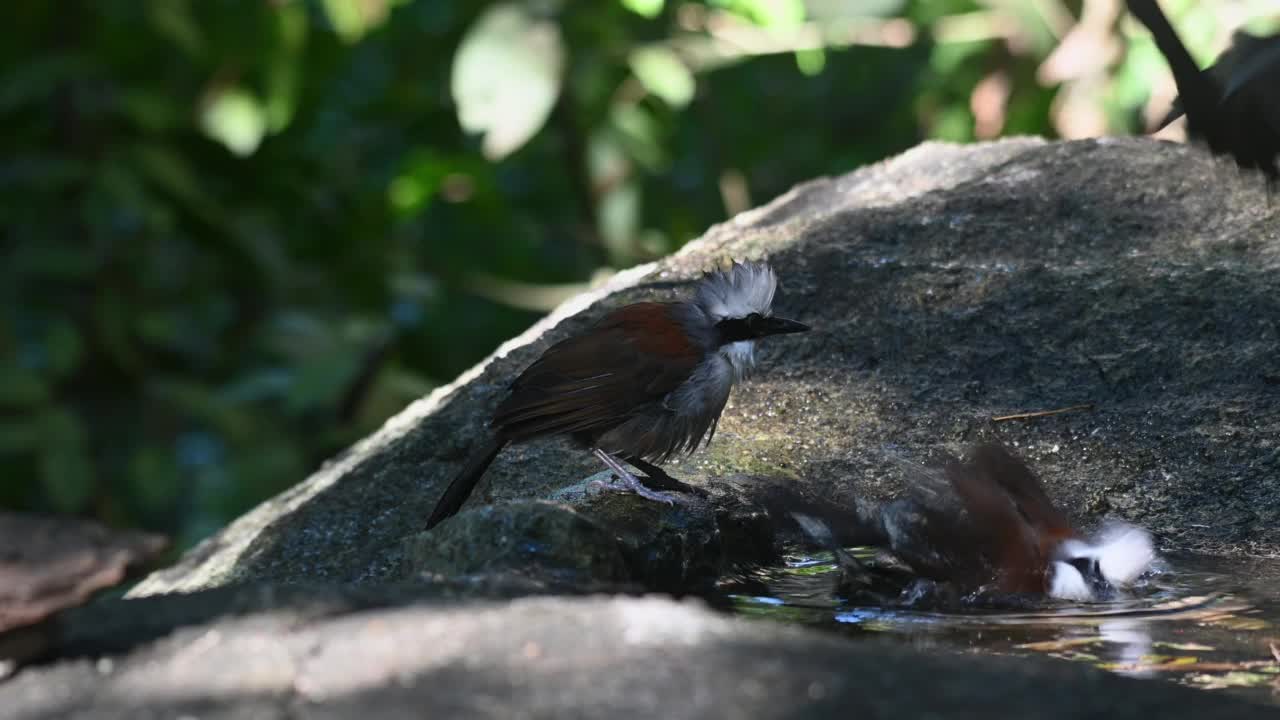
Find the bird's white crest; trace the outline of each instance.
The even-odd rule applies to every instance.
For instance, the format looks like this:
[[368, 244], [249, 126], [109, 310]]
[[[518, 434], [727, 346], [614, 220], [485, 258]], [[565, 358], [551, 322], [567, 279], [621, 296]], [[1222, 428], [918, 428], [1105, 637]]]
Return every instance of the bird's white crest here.
[[[1125, 523], [1115, 522], [1104, 527], [1093, 543], [1073, 538], [1063, 541], [1058, 548], [1058, 557], [1066, 559], [1090, 558], [1096, 562], [1098, 571], [1106, 582], [1115, 587], [1124, 587], [1130, 585], [1149, 569], [1155, 560], [1155, 549], [1149, 533], [1138, 527]], [[1070, 600], [1089, 600], [1093, 595], [1087, 583], [1077, 568], [1062, 560], [1056, 560], [1051, 566], [1050, 596]]]
[[1145, 572], [1151, 565], [1155, 558], [1154, 547], [1150, 536], [1145, 530], [1128, 524], [1116, 523], [1104, 529], [1096, 546], [1100, 572], [1110, 583], [1121, 586], [1130, 584]]
[[715, 322], [728, 318], [742, 318], [754, 313], [767, 316], [772, 313], [771, 307], [777, 284], [777, 278], [771, 267], [767, 263], [735, 262], [729, 269], [712, 272], [705, 276], [697, 287], [695, 301]]

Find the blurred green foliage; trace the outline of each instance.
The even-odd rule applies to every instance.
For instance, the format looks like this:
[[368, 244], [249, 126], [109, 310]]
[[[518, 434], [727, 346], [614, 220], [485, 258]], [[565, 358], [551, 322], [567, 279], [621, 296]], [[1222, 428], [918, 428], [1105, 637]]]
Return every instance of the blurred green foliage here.
[[[1138, 29], [1098, 0], [542, 0], [460, 3], [441, 0], [67, 0], [11, 3], [0, 37], [0, 293], [0, 506], [76, 513], [168, 532], [186, 547], [269, 495], [282, 490], [418, 396], [449, 380], [600, 272], [670, 253], [710, 225], [816, 175], [842, 173], [934, 137], [963, 141], [1001, 134], [1056, 134], [1068, 119], [1059, 103], [1067, 93], [1104, 117], [1106, 132], [1136, 132], [1161, 61]], [[1166, 4], [1203, 62], [1225, 42], [1224, 26], [1264, 12], [1273, 0]], [[1043, 69], [1073, 34], [1102, 45], [1056, 75]]]

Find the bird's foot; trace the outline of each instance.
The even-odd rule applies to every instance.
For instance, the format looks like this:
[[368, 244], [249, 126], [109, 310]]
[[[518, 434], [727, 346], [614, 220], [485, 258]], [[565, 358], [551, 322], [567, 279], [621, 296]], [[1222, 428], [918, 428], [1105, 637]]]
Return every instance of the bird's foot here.
[[659, 467], [637, 458], [628, 458], [626, 462], [639, 469], [644, 475], [640, 480], [648, 489], [656, 491], [670, 491], [695, 495], [702, 498], [708, 497], [707, 491], [703, 489], [683, 482], [669, 475]]
[[[647, 487], [638, 479], [631, 475], [620, 478], [615, 472], [608, 481], [602, 480], [592, 480], [589, 486], [603, 490], [620, 491], [631, 491], [647, 499], [674, 505], [678, 499], [674, 494], [653, 490]], [[628, 483], [628, 478], [633, 481]]]
[[613, 471], [614, 478], [609, 481], [593, 481], [590, 485], [615, 490], [629, 490], [647, 499], [673, 505], [680, 500], [677, 496], [664, 492], [654, 490], [647, 487], [621, 464], [616, 458], [601, 450], [594, 450], [597, 457]]

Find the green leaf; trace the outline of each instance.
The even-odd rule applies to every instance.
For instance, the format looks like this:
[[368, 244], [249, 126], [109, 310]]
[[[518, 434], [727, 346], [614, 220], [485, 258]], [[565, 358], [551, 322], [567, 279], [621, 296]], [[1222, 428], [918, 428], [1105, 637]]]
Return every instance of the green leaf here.
[[967, 108], [960, 106], [948, 106], [938, 113], [933, 124], [931, 136], [934, 139], [956, 142], [970, 142], [973, 138], [973, 117]]
[[155, 133], [176, 129], [187, 120], [187, 112], [172, 95], [144, 88], [132, 88], [123, 90], [119, 98], [119, 105], [124, 115], [142, 130]]
[[233, 516], [245, 512], [259, 502], [263, 491], [270, 493], [288, 487], [307, 472], [307, 468], [295, 445], [291, 443], [280, 443], [257, 447], [253, 453], [239, 453], [233, 458], [229, 468], [229, 475], [241, 479], [234, 488], [234, 492], [221, 491], [202, 499], [215, 507], [221, 507], [227, 515]]
[[390, 0], [323, 0], [324, 7], [331, 24], [345, 43], [353, 43], [361, 39], [365, 34], [383, 23], [389, 12]]
[[269, 129], [274, 133], [279, 132], [287, 127], [292, 119], [297, 106], [302, 71], [305, 66], [304, 52], [308, 29], [306, 6], [300, 2], [292, 2], [277, 7], [275, 15], [278, 42], [272, 57], [268, 60], [266, 88], [265, 112]]
[[48, 401], [48, 394], [46, 384], [37, 373], [26, 369], [11, 365], [0, 366], [0, 406], [32, 407]]
[[1241, 13], [1252, 16], [1250, 20], [1246, 21], [1242, 29], [1257, 35], [1273, 35], [1280, 32], [1280, 14], [1268, 14], [1267, 10], [1274, 0], [1255, 0], [1255, 7], [1251, 8], [1252, 12]]
[[298, 414], [328, 407], [334, 405], [360, 368], [362, 357], [356, 347], [336, 347], [324, 356], [312, 358], [297, 368], [297, 373], [286, 400], [285, 407], [288, 412]]
[[467, 32], [456, 54], [452, 68], [451, 87], [460, 125], [466, 132], [483, 134], [482, 149], [487, 159], [498, 160], [517, 150], [536, 134], [545, 123], [560, 93], [565, 57], [560, 31], [554, 22], [536, 18], [520, 5], [505, 2], [487, 10]]
[[[806, 18], [819, 23], [839, 22], [852, 18], [889, 17], [907, 14], [909, 8], [907, 0], [857, 0], [853, 3], [846, 0], [820, 0], [816, 2], [805, 2]], [[946, 5], [940, 2], [935, 4], [938, 11], [947, 11]]]
[[[6, 158], [6, 172], [0, 174], [0, 189], [6, 190], [12, 188], [38, 193], [46, 197], [51, 197], [71, 185], [82, 182], [88, 173], [87, 165], [77, 158], [39, 152], [15, 153]], [[11, 203], [17, 201], [18, 193], [8, 193], [5, 200]], [[76, 251], [83, 255], [83, 248], [77, 246]]]
[[179, 338], [183, 332], [189, 330], [188, 316], [175, 308], [165, 307], [163, 308], [141, 308], [136, 311], [133, 322], [133, 328], [139, 338], [144, 344], [163, 347], [177, 347], [180, 343]]
[[165, 452], [153, 446], [143, 446], [135, 452], [130, 462], [127, 477], [130, 499], [140, 504], [144, 512], [155, 514], [171, 511], [177, 502], [183, 479], [171, 452]]
[[629, 60], [632, 71], [648, 91], [659, 97], [669, 105], [677, 109], [685, 107], [693, 98], [696, 86], [693, 74], [676, 53], [663, 46], [656, 45], [638, 49], [631, 53]]
[[436, 193], [451, 169], [448, 159], [432, 149], [423, 147], [416, 149], [409, 153], [402, 163], [402, 169], [399, 175], [392, 180], [388, 187], [388, 200], [392, 208], [400, 215], [405, 216], [412, 215], [422, 210]]
[[75, 281], [84, 279], [93, 273], [98, 267], [97, 258], [79, 245], [49, 243], [44, 245], [27, 244], [19, 246], [13, 256], [12, 267], [19, 268], [22, 273], [46, 280], [50, 279]]
[[285, 396], [294, 382], [294, 374], [291, 370], [275, 367], [264, 367], [244, 371], [235, 381], [220, 389], [218, 393], [220, 401], [233, 405], [261, 403], [278, 399]]
[[620, 265], [628, 265], [634, 256], [633, 241], [639, 229], [641, 198], [641, 190], [637, 182], [629, 181], [621, 184], [601, 196], [598, 208], [598, 223], [603, 241]]
[[821, 73], [825, 66], [826, 62], [826, 56], [824, 50], [820, 48], [813, 48], [796, 51], [795, 56], [798, 69], [806, 76], [815, 76]]
[[66, 409], [53, 409], [43, 414], [40, 423], [43, 444], [40, 460], [40, 481], [50, 503], [57, 512], [74, 513], [81, 511], [89, 501], [94, 489], [94, 471], [89, 457], [85, 431], [78, 417]]
[[93, 320], [104, 349], [120, 367], [132, 372], [142, 369], [143, 362], [134, 346], [131, 330], [132, 311], [118, 293], [110, 290], [103, 292], [93, 308]]
[[156, 32], [170, 41], [190, 57], [199, 58], [204, 54], [204, 41], [197, 19], [193, 16], [190, 0], [153, 0], [149, 3], [148, 12], [150, 22]]
[[153, 143], [140, 143], [133, 147], [133, 159], [142, 173], [163, 191], [182, 202], [186, 208], [207, 222], [216, 223], [221, 219], [222, 213], [215, 200], [206, 192], [184, 156], [165, 145]]
[[0, 113], [9, 113], [19, 108], [47, 101], [55, 92], [67, 82], [74, 79], [82, 79], [92, 74], [96, 66], [93, 58], [72, 54], [54, 54], [50, 53], [13, 64], [0, 78]]
[[373, 431], [387, 419], [401, 410], [409, 403], [430, 393], [437, 385], [428, 379], [406, 369], [397, 367], [393, 364], [378, 374], [367, 396], [360, 405], [358, 415], [355, 421], [355, 429], [361, 434]]
[[631, 11], [646, 18], [652, 19], [660, 15], [664, 6], [664, 0], [620, 0], [622, 6]]
[[0, 423], [0, 455], [9, 455], [33, 451], [41, 444], [41, 434], [37, 424], [26, 420], [20, 420], [15, 422], [5, 423]]
[[721, 6], [752, 21], [759, 26], [769, 28], [780, 28], [793, 27], [802, 23], [805, 18], [805, 6], [803, 0], [715, 0], [713, 4]]
[[56, 376], [64, 376], [78, 367], [82, 356], [83, 345], [79, 333], [74, 325], [69, 322], [61, 321], [53, 324], [49, 329], [44, 340], [50, 369]]
[[171, 407], [178, 413], [236, 441], [252, 440], [257, 442], [262, 430], [254, 425], [255, 417], [253, 409], [235, 406], [214, 389], [183, 377], [175, 377], [166, 379], [152, 380], [147, 384], [147, 392], [156, 401]]
[[265, 111], [257, 99], [250, 92], [232, 87], [218, 94], [204, 105], [200, 114], [200, 125], [206, 135], [222, 144], [235, 155], [244, 157], [254, 154], [265, 135], [267, 124]]
[[668, 161], [660, 136], [661, 132], [657, 121], [649, 111], [637, 104], [620, 104], [614, 106], [610, 115], [610, 121], [628, 154], [647, 169], [657, 171], [665, 167]]

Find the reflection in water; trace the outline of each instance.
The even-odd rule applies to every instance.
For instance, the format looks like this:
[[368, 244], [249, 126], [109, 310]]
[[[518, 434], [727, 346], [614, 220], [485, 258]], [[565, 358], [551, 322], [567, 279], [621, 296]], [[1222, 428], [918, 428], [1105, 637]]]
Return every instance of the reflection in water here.
[[1120, 667], [1116, 668], [1118, 673], [1135, 676], [1149, 676], [1154, 672], [1143, 665], [1143, 658], [1152, 654], [1153, 642], [1149, 622], [1141, 619], [1126, 619], [1103, 622], [1099, 625], [1097, 634], [1101, 642], [1115, 647]]
[[1127, 676], [1170, 680], [1203, 688], [1224, 689], [1280, 704], [1280, 658], [1272, 657], [1272, 645], [1280, 646], [1280, 633], [1273, 623], [1280, 619], [1280, 561], [1189, 556], [1166, 558], [1156, 573], [1140, 582], [1130, 596], [1106, 602], [1079, 604], [1049, 601], [1012, 610], [975, 609], [953, 612], [934, 612], [903, 608], [852, 604], [835, 593], [836, 566], [829, 554], [789, 558], [783, 566], [762, 569], [724, 581], [720, 589], [739, 613], [815, 626], [853, 638], [870, 633], [893, 636], [918, 647], [977, 649], [1003, 654], [1039, 654], [1091, 664]]

